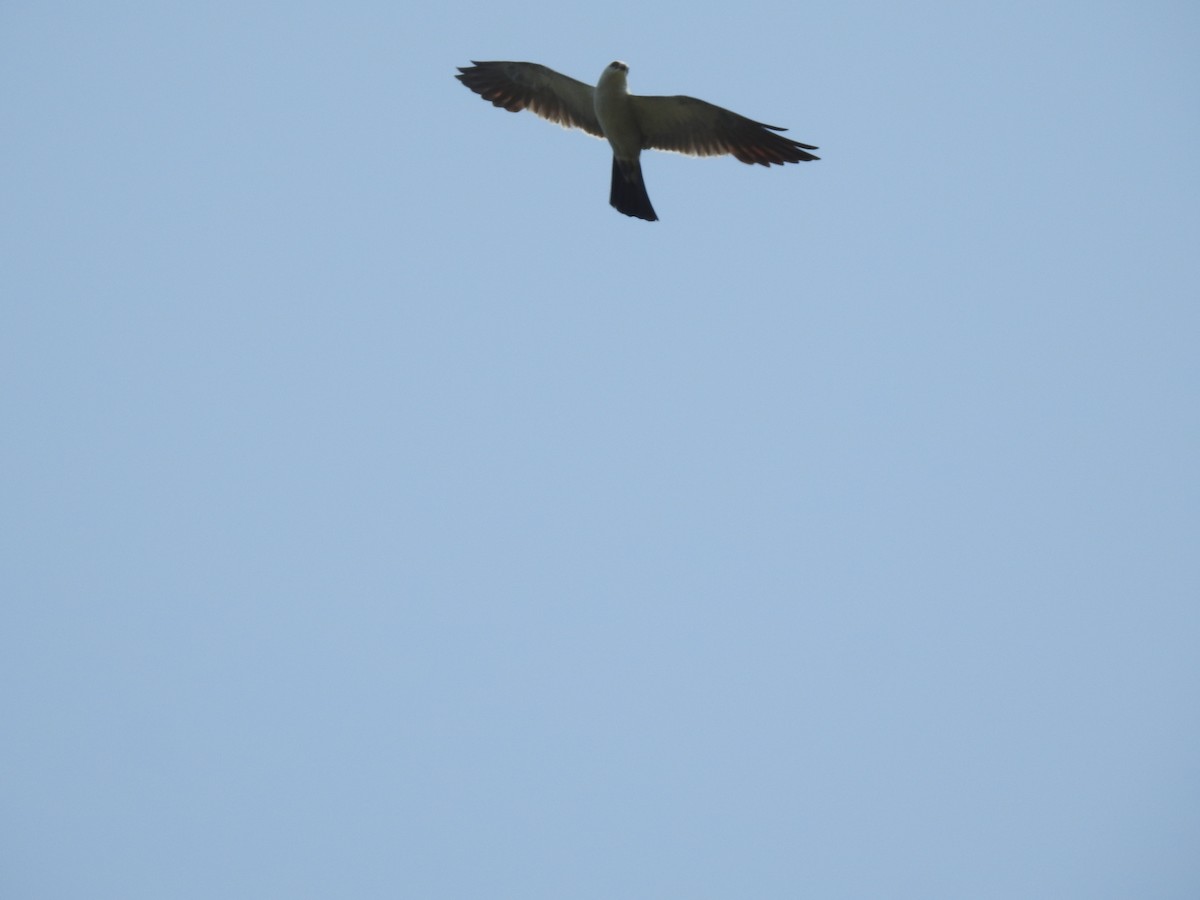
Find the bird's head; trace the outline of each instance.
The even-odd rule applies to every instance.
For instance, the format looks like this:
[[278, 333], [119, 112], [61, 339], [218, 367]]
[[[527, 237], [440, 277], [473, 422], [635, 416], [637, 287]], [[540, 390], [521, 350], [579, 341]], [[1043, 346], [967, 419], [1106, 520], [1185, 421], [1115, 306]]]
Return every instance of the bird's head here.
[[621, 92], [627, 90], [626, 85], [626, 76], [629, 68], [625, 63], [618, 61], [614, 61], [607, 66], [600, 76], [599, 84], [607, 85], [610, 90], [615, 90]]

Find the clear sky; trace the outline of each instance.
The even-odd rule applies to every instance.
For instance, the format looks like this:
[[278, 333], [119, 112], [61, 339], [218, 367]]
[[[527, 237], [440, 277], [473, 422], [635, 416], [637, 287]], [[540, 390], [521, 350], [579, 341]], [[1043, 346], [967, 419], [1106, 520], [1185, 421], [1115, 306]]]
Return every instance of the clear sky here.
[[[1200, 33], [1200, 6], [1190, 2], [672, 3], [9, 3], [0, 6], [0, 452], [4, 559], [0, 585], [0, 896], [24, 898], [621, 898], [1187, 898], [1200, 897]], [[782, 169], [653, 153], [643, 163], [659, 223], [626, 219], [607, 206], [611, 155], [603, 142], [485, 104], [452, 77], [469, 59], [531, 59], [592, 83], [611, 59], [627, 61], [634, 93], [697, 95], [820, 145], [821, 161]]]

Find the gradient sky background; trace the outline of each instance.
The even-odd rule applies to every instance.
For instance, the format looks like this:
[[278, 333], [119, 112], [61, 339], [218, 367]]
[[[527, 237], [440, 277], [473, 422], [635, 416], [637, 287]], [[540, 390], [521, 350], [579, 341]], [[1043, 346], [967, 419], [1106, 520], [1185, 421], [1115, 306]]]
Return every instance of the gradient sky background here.
[[[9, 2], [0, 7], [0, 247], [4, 596], [0, 609], [0, 895], [22, 898], [1169, 898], [1200, 897], [1200, 174], [1200, 6], [1189, 2], [641, 4]], [[471, 59], [532, 59], [591, 83], [613, 58], [628, 61], [634, 93], [694, 94], [819, 144], [822, 161], [779, 170], [653, 153], [644, 170], [661, 223], [628, 220], [607, 206], [610, 154], [602, 142], [487, 105], [452, 78]]]

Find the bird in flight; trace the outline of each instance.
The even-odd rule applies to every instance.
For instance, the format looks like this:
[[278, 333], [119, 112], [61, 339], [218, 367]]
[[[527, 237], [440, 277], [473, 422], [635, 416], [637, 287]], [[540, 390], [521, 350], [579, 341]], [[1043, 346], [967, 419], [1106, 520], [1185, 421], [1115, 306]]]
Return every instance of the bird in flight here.
[[615, 61], [606, 66], [595, 88], [535, 63], [498, 61], [473, 63], [471, 67], [459, 67], [458, 80], [497, 107], [513, 112], [528, 109], [543, 118], [566, 127], [579, 128], [610, 143], [614, 152], [610, 204], [622, 213], [649, 221], [657, 220], [642, 177], [640, 155], [643, 148], [671, 151], [697, 156], [732, 155], [743, 163], [767, 166], [812, 161], [820, 158], [808, 152], [819, 148], [794, 141], [777, 133], [787, 129], [760, 123], [704, 101], [685, 96], [640, 96], [628, 94], [626, 63]]

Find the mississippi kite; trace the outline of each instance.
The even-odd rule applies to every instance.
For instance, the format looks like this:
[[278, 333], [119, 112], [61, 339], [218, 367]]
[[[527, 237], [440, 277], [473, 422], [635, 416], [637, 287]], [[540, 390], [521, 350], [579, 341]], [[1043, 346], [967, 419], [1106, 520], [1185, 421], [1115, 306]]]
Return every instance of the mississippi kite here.
[[566, 127], [579, 128], [596, 137], [607, 139], [614, 151], [610, 204], [622, 213], [649, 221], [657, 220], [642, 178], [639, 158], [642, 149], [656, 149], [698, 156], [732, 155], [741, 162], [766, 166], [811, 161], [819, 158], [806, 151], [818, 149], [777, 134], [787, 129], [760, 123], [701, 100], [685, 96], [638, 96], [627, 93], [627, 64], [617, 61], [608, 64], [594, 88], [541, 65], [525, 62], [475, 62], [469, 67], [459, 67], [458, 80], [495, 106], [514, 112], [528, 109], [539, 116]]

